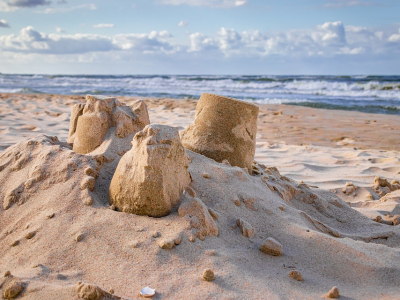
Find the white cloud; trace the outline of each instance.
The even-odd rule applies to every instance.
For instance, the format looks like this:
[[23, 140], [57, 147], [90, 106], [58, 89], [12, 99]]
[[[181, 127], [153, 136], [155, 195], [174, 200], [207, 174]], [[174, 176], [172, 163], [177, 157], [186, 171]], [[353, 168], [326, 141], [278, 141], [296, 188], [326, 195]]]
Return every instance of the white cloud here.
[[178, 25], [180, 27], [185, 27], [189, 24], [185, 21], [180, 21]]
[[22, 7], [34, 7], [39, 6], [52, 4], [51, 3], [50, 1], [42, 0], [9, 0], [9, 2], [7, 3], [9, 6]]
[[93, 28], [112, 28], [116, 26], [113, 24], [108, 24], [103, 23], [99, 24], [93, 25]]
[[58, 13], [64, 13], [82, 9], [95, 10], [97, 10], [97, 6], [95, 4], [91, 3], [86, 3], [88, 4], [84, 4], [76, 6], [59, 8], [46, 8], [45, 10], [41, 11], [34, 11], [37, 13], [49, 14]]
[[55, 28], [57, 33], [65, 33], [65, 30], [61, 29], [63, 28], [57, 27]]
[[388, 41], [392, 42], [396, 42], [400, 41], [400, 29], [399, 27], [398, 34], [393, 34], [389, 37]]
[[50, 34], [40, 33], [31, 26], [22, 29], [19, 36], [13, 34], [0, 36], [0, 50], [4, 51], [24, 53], [27, 54], [33, 53], [62, 55], [69, 54], [82, 54], [91, 52], [128, 51], [147, 53], [153, 53], [160, 52], [169, 53], [174, 52], [174, 47], [167, 41], [171, 36], [168, 32], [164, 31], [159, 32], [153, 31], [147, 34], [119, 34], [111, 37], [93, 34], [80, 34], [68, 35]]
[[360, 0], [329, 0], [329, 2], [324, 5], [324, 7], [329, 8], [333, 8], [352, 7], [373, 6], [380, 6], [383, 4], [379, 3], [370, 1]]
[[0, 22], [0, 27], [7, 28], [9, 28], [10, 27], [7, 21], [3, 19], [1, 19]]
[[5, 1], [1, 0], [0, 1], [0, 11], [3, 12], [12, 12], [17, 10], [18, 8], [19, 7], [13, 6], [9, 6]]
[[277, 64], [281, 61], [291, 61], [299, 64], [304, 61], [343, 61], [346, 56], [348, 61], [356, 60], [364, 62], [378, 62], [377, 57], [381, 57], [383, 61], [394, 60], [400, 55], [400, 32], [397, 27], [393, 29], [377, 30], [343, 24], [337, 21], [325, 23], [310, 29], [300, 29], [275, 32], [261, 32], [257, 30], [245, 31], [238, 31], [232, 28], [222, 28], [213, 34], [207, 35], [201, 32], [195, 32], [189, 35], [186, 41], [173, 37], [168, 31], [155, 31], [144, 33], [134, 33], [109, 35], [95, 34], [62, 34], [62, 28], [51, 34], [41, 32], [30, 26], [23, 28], [19, 34], [0, 35], [0, 65], [8, 64], [11, 68], [16, 62], [27, 65], [29, 61], [58, 62], [90, 63], [101, 66], [100, 62], [114, 62], [126, 67], [125, 61], [135, 61], [141, 64], [150, 66], [168, 64], [173, 68], [173, 61], [183, 69], [182, 64], [190, 65], [194, 61], [198, 62], [199, 70], [205, 66], [205, 61], [214, 63], [231, 62], [233, 67], [237, 61], [245, 61], [252, 62], [255, 67], [267, 61]]
[[181, 4], [192, 6], [205, 6], [214, 7], [225, 8], [236, 7], [241, 6], [246, 4], [248, 0], [159, 0], [159, 3], [167, 5], [183, 5]]

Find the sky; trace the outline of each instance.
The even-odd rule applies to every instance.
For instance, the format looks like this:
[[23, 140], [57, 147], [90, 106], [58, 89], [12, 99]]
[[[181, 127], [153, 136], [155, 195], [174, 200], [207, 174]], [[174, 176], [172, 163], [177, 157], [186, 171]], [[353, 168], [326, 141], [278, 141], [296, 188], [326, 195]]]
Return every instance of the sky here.
[[400, 0], [113, 0], [0, 0], [0, 73], [72, 74], [204, 74], [249, 75], [400, 75]]

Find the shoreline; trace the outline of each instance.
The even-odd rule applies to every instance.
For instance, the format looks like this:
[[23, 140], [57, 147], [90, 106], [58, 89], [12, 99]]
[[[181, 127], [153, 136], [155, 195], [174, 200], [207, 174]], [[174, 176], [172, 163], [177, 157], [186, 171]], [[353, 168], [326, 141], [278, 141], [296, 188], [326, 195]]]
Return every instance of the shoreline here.
[[[260, 110], [259, 117], [257, 142], [281, 143], [283, 142], [289, 145], [309, 145], [331, 147], [335, 148], [342, 147], [350, 147], [360, 149], [374, 149], [390, 151], [400, 151], [400, 142], [397, 138], [400, 134], [400, 116], [376, 114], [352, 111], [334, 110], [282, 104], [259, 104]], [[84, 103], [84, 96], [71, 95], [0, 93], [0, 135], [1, 139], [0, 150], [4, 150], [6, 145], [11, 145], [18, 141], [18, 134], [25, 138], [34, 136], [41, 133], [48, 134], [53, 131], [46, 124], [45, 116], [51, 123], [53, 118], [57, 123], [57, 128], [61, 130], [59, 138], [65, 140], [68, 129], [70, 108], [74, 103]], [[186, 127], [194, 116], [197, 100], [186, 100], [166, 98], [148, 98], [124, 96], [116, 98], [128, 104], [137, 99], [144, 99], [149, 108], [150, 113], [161, 114], [163, 124], [171, 125], [166, 116], [170, 113], [176, 111], [186, 115], [188, 119], [182, 120], [178, 126]]]

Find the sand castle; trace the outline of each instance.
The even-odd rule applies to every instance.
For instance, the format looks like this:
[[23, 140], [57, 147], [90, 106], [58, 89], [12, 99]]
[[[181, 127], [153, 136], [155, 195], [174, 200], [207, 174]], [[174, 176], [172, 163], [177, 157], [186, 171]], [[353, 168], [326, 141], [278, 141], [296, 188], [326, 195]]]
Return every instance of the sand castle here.
[[186, 130], [182, 135], [182, 143], [188, 149], [206, 156], [220, 162], [226, 160], [233, 166], [237, 166], [242, 168], [246, 168], [251, 172], [254, 158], [257, 128], [257, 124], [259, 108], [255, 105], [247, 102], [207, 93], [203, 93], [197, 103], [195, 121]]
[[72, 109], [71, 116], [68, 142], [73, 144], [73, 150], [78, 153], [86, 154], [91, 152], [100, 146], [109, 130], [114, 127], [115, 136], [119, 138], [124, 138], [141, 130], [150, 123], [147, 110], [143, 101], [137, 101], [131, 106], [127, 106], [120, 103], [117, 98], [100, 96], [86, 95], [86, 105], [78, 104], [74, 105]]
[[[400, 266], [398, 249], [399, 227], [373, 221], [352, 208], [337, 195], [348, 196], [360, 190], [349, 184], [342, 191], [334, 192], [316, 188], [281, 175], [278, 169], [253, 162], [258, 107], [250, 104], [206, 94], [198, 103], [195, 122], [179, 137], [178, 128], [162, 125], [150, 124], [145, 103], [140, 100], [127, 107], [114, 98], [88, 96], [86, 105], [78, 104], [72, 108], [69, 144], [54, 137], [42, 136], [16, 144], [0, 154], [0, 189], [1, 271], [10, 270], [0, 282], [0, 292], [5, 298], [52, 299], [123, 299], [113, 294], [136, 296], [145, 285], [156, 287], [159, 298], [170, 299], [239, 298], [279, 299], [287, 295], [291, 298], [315, 299], [325, 294], [332, 298], [343, 296], [372, 295], [374, 299], [384, 290], [389, 298], [398, 295], [398, 281]], [[398, 190], [398, 182], [389, 183], [377, 177], [374, 188], [389, 202]], [[200, 141], [204, 141], [212, 150], [204, 154]], [[391, 225], [398, 225], [398, 219], [391, 219]], [[242, 110], [246, 117], [241, 118], [237, 110]]]
[[183, 189], [188, 186], [191, 181], [190, 175], [187, 169], [189, 164], [185, 151], [180, 141], [178, 130], [172, 127], [161, 125], [148, 125], [141, 131], [136, 134], [132, 142], [132, 149], [123, 156], [118, 165], [110, 185], [110, 202], [118, 209], [125, 212], [156, 217], [161, 217], [169, 214], [171, 210], [178, 202]]

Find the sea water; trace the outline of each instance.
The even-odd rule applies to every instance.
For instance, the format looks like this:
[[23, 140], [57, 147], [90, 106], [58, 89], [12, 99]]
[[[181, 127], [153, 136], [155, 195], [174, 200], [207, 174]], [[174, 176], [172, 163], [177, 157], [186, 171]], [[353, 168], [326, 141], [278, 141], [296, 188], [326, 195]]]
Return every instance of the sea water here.
[[365, 112], [389, 114], [400, 114], [400, 76], [227, 76], [205, 75], [36, 75], [0, 74], [0, 92], [9, 93], [41, 93], [82, 95], [89, 94], [97, 94], [118, 96], [161, 97], [184, 99], [198, 99], [202, 92], [218, 94], [251, 102], [261, 103], [288, 104], [330, 109], [353, 110]]

